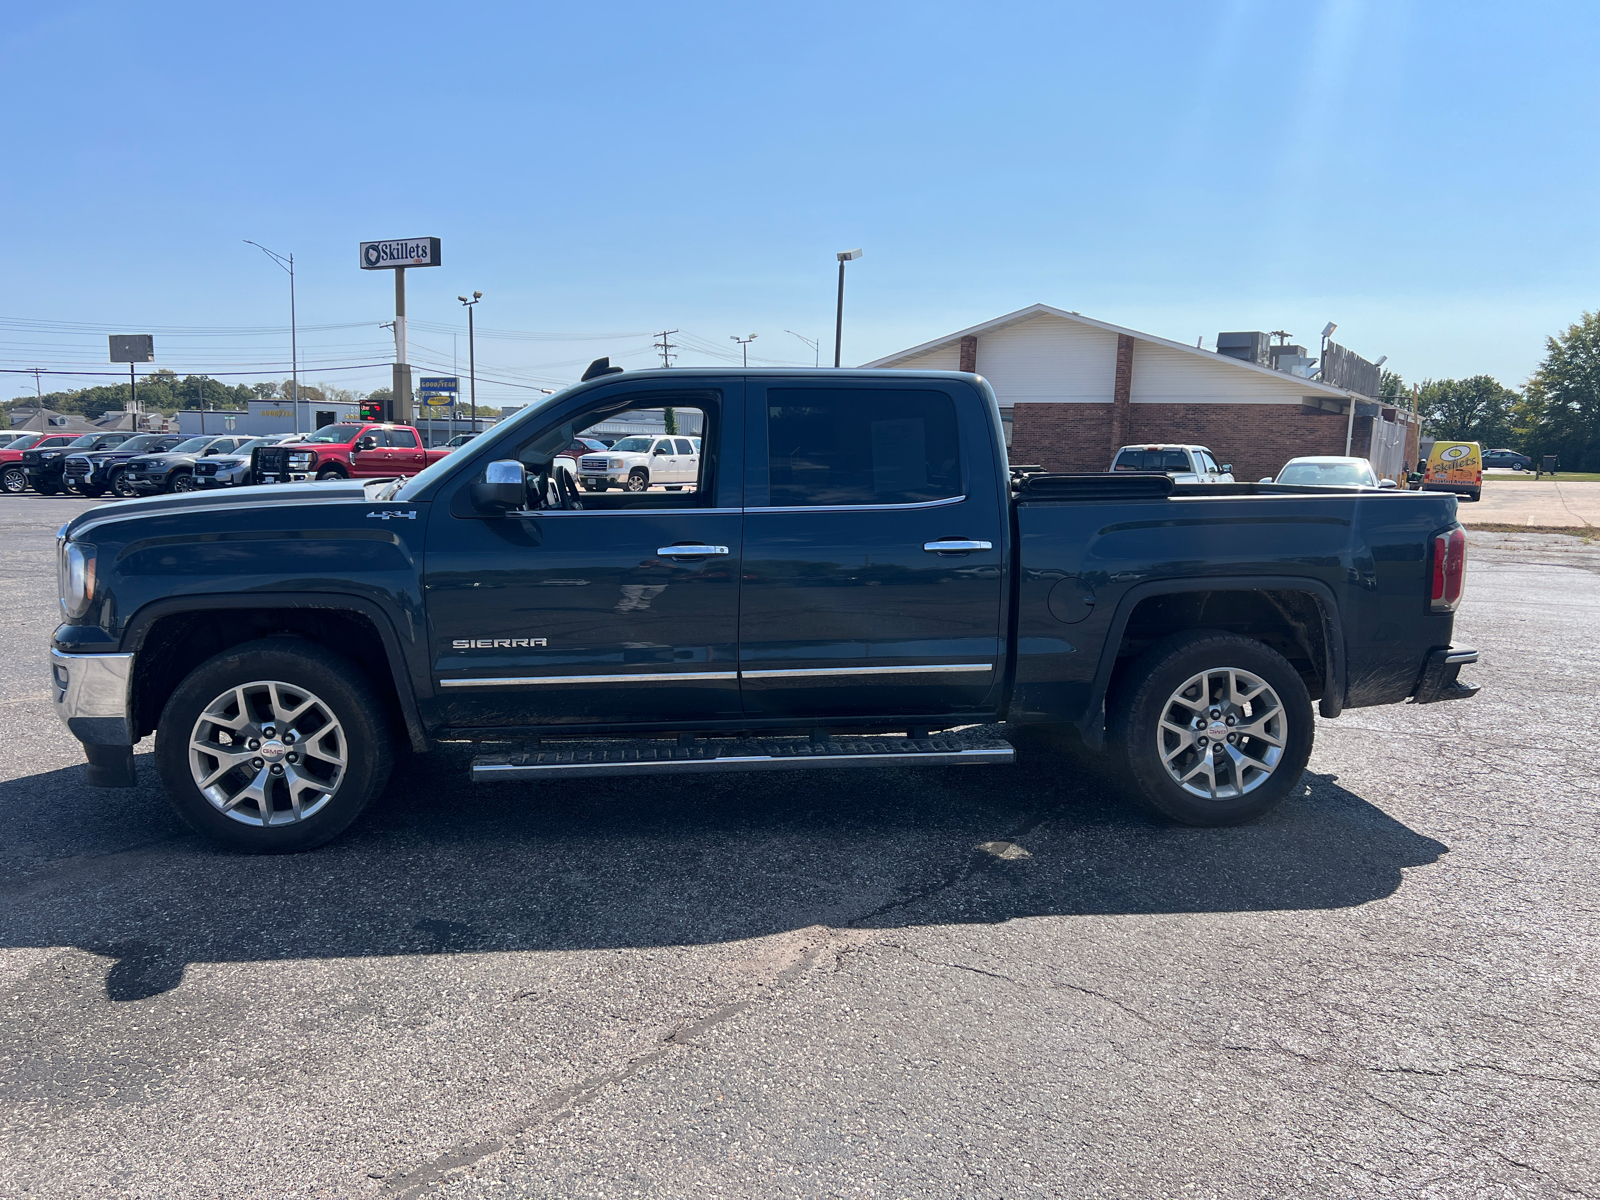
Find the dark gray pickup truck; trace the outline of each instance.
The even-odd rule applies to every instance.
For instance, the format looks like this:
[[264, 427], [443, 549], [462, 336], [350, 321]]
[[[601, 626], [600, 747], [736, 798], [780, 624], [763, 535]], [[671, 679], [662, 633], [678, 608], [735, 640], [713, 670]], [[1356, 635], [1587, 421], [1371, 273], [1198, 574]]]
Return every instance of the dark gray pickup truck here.
[[[1329, 719], [1352, 707], [1470, 697], [1457, 673], [1477, 655], [1450, 642], [1466, 556], [1453, 495], [1249, 484], [1181, 487], [1162, 475], [1051, 475], [1009, 466], [993, 392], [977, 375], [888, 371], [673, 371], [602, 374], [523, 411], [410, 479], [306, 483], [127, 502], [78, 516], [59, 535], [62, 623], [50, 649], [56, 707], [87, 753], [92, 785], [131, 785], [134, 744], [154, 730], [156, 768], [177, 810], [194, 828], [226, 844], [257, 850], [303, 850], [338, 834], [384, 786], [396, 755], [452, 740], [495, 744], [471, 764], [473, 780], [583, 781], [599, 775], [1009, 762], [1008, 727], [1073, 726], [1084, 743], [1115, 755], [1136, 799], [1173, 820], [1214, 826], [1252, 819], [1277, 803], [1297, 784], [1313, 744], [1313, 702]], [[638, 491], [582, 492], [558, 456], [588, 429], [615, 420], [656, 430], [649, 485]], [[701, 445], [692, 470], [672, 457], [692, 437]]]

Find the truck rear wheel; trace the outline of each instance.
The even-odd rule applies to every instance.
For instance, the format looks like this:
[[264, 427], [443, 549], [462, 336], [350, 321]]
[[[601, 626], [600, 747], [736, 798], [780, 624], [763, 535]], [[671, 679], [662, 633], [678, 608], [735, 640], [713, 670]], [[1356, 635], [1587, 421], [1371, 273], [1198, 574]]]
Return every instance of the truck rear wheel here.
[[1249, 638], [1220, 633], [1192, 632], [1158, 642], [1130, 667], [1116, 707], [1113, 736], [1131, 774], [1137, 797], [1157, 814], [1188, 825], [1221, 826], [1248, 822], [1271, 810], [1298, 785], [1311, 752], [1314, 730], [1311, 702], [1303, 680], [1286, 659], [1271, 648]]
[[174, 691], [161, 714], [156, 737], [156, 762], [168, 799], [186, 824], [218, 844], [253, 852], [295, 852], [319, 846], [341, 833], [382, 790], [391, 770], [393, 754], [385, 711], [357, 666], [319, 646], [294, 638], [272, 638], [231, 647], [197, 667]]

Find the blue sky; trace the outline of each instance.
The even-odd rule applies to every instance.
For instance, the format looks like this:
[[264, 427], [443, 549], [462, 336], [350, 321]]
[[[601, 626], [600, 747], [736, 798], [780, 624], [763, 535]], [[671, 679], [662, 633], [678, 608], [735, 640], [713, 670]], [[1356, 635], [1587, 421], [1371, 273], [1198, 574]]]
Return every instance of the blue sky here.
[[[297, 256], [302, 361], [313, 368], [389, 361], [390, 276], [357, 270], [357, 242], [382, 237], [440, 236], [446, 266], [409, 273], [414, 362], [448, 367], [463, 291], [481, 289], [479, 357], [485, 403], [510, 403], [572, 378], [595, 355], [647, 366], [652, 330], [681, 328], [682, 365], [719, 362], [746, 333], [762, 362], [810, 363], [792, 329], [832, 346], [835, 250], [863, 246], [847, 294], [845, 362], [860, 362], [1039, 301], [1187, 342], [1231, 329], [1288, 329], [1309, 345], [1329, 319], [1346, 345], [1415, 379], [1489, 373], [1517, 387], [1542, 357], [1543, 339], [1597, 305], [1595, 47], [1600, 6], [1364, 0], [1053, 4], [571, 5], [105, 4], [65, 2], [10, 11], [0, 36], [3, 252], [0, 365], [104, 370], [104, 332], [156, 329], [159, 365], [286, 376], [286, 280], [244, 237]], [[306, 376], [364, 390], [388, 382], [385, 369]], [[32, 376], [5, 375], [0, 399], [32, 391]]]

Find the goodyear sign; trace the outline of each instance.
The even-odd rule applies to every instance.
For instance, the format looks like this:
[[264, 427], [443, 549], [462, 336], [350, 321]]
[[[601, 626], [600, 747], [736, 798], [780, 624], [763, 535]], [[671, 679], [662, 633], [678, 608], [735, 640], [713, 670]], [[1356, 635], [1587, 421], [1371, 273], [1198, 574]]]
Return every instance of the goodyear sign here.
[[420, 238], [365, 242], [360, 244], [360, 265], [362, 269], [393, 269], [411, 267], [425, 267], [441, 265], [441, 251], [440, 238]]
[[448, 407], [455, 403], [460, 391], [458, 377], [421, 377], [418, 382], [417, 394], [426, 406], [435, 407]]

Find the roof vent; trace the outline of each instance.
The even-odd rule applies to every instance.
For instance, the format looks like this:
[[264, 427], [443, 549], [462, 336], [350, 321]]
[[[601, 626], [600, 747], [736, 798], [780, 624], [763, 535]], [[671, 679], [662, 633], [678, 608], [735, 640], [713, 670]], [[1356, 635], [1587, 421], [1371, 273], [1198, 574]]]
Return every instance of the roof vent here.
[[581, 381], [588, 381], [592, 379], [612, 374], [623, 373], [624, 367], [610, 365], [609, 357], [602, 357], [593, 361], [581, 377]]

